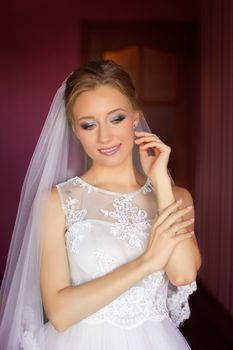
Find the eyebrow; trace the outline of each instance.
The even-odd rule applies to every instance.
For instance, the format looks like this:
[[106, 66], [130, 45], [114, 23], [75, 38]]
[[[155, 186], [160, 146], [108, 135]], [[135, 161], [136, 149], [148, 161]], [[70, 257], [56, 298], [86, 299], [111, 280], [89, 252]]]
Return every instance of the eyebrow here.
[[[106, 114], [109, 115], [117, 111], [125, 111], [126, 113], [126, 110], [122, 108], [118, 108], [116, 109], [115, 109], [111, 111], [110, 111]], [[78, 117], [78, 121], [82, 120], [83, 119], [92, 119], [95, 117], [93, 116], [83, 116], [79, 118]]]

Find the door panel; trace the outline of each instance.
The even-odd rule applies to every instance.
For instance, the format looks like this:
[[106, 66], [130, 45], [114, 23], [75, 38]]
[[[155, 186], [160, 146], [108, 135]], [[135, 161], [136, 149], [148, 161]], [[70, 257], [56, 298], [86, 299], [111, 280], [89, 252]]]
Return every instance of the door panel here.
[[198, 77], [197, 71], [196, 36], [196, 28], [194, 24], [190, 24], [147, 22], [100, 22], [82, 22], [82, 29], [81, 45], [82, 53], [82, 62], [94, 58], [105, 58], [112, 59], [126, 67], [132, 77], [142, 103], [142, 107], [152, 131], [158, 135], [165, 143], [171, 146], [172, 150], [168, 166], [176, 184], [190, 189], [194, 194], [196, 142], [199, 138], [196, 131], [198, 123], [198, 95], [196, 89]]

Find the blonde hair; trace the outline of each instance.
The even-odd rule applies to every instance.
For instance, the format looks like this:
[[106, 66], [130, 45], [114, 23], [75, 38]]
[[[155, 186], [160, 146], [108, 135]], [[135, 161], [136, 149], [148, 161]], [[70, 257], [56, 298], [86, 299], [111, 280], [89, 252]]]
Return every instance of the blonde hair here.
[[67, 118], [68, 118], [69, 125], [72, 125], [74, 117], [73, 114], [73, 106], [77, 97], [83, 92], [95, 89], [98, 85], [104, 85], [109, 84], [117, 89], [128, 98], [134, 110], [139, 110], [139, 100], [134, 86], [130, 76], [128, 72], [120, 65], [111, 60], [103, 60], [95, 60], [89, 61], [85, 64], [71, 73], [66, 82], [66, 86], [64, 95]]

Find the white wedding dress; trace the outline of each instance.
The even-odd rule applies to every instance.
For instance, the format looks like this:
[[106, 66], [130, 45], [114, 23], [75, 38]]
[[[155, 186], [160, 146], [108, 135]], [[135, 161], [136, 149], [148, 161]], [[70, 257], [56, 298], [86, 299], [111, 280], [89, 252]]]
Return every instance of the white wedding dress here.
[[[65, 182], [56, 185], [66, 217], [66, 228], [65, 239], [70, 269], [70, 279], [72, 285], [78, 285], [106, 274], [142, 254], [146, 248], [151, 224], [156, 216], [157, 208], [156, 199], [149, 178], [138, 191], [127, 193], [113, 192], [95, 187], [87, 183], [79, 177], [75, 177]], [[196, 289], [196, 280], [189, 285], [177, 287], [171, 285], [165, 272], [161, 271], [150, 274], [140, 281], [109, 304], [79, 322], [63, 332], [58, 332], [49, 321], [44, 325], [46, 349], [51, 350], [174, 350], [190, 349], [189, 345], [177, 327], [190, 316], [188, 298]]]

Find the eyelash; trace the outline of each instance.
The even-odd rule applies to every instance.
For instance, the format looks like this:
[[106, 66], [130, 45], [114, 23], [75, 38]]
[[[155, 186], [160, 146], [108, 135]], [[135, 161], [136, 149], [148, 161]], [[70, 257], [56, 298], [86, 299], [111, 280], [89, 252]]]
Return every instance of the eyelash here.
[[85, 123], [83, 124], [81, 124], [80, 127], [85, 130], [90, 130], [91, 127], [95, 125], [96, 124], [93, 124], [89, 123], [91, 124]]
[[[120, 115], [118, 116], [113, 118], [111, 121], [112, 122], [115, 124], [119, 123], [125, 119], [125, 116], [124, 115]], [[94, 125], [95, 127], [95, 124], [93, 123], [84, 123], [80, 125], [82, 129], [87, 130], [91, 130]]]

